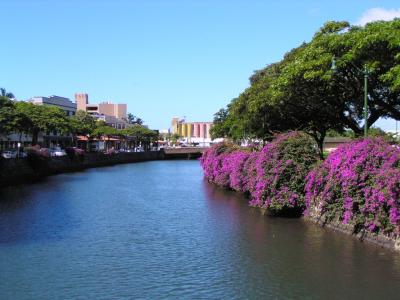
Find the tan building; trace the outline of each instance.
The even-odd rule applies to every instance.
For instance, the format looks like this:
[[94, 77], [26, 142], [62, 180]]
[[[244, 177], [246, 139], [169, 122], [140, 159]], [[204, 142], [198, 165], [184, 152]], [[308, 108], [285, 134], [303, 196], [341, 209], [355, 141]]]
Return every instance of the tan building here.
[[104, 102], [96, 104], [89, 104], [88, 94], [84, 93], [76, 93], [75, 98], [78, 110], [82, 110], [86, 111], [91, 114], [94, 114], [112, 116], [121, 119], [127, 119], [127, 104], [116, 104], [109, 102]]
[[117, 129], [123, 129], [127, 128], [129, 124], [123, 119], [108, 115], [102, 114], [93, 114], [93, 117], [97, 120], [103, 121], [110, 126]]
[[84, 93], [76, 93], [75, 95], [75, 99], [77, 106], [77, 110], [81, 110], [86, 111], [86, 107], [89, 103], [88, 98], [88, 94]]
[[116, 117], [116, 118], [125, 119], [127, 118], [127, 105], [125, 104], [115, 104], [108, 102], [103, 102], [98, 104], [98, 111], [99, 113]]

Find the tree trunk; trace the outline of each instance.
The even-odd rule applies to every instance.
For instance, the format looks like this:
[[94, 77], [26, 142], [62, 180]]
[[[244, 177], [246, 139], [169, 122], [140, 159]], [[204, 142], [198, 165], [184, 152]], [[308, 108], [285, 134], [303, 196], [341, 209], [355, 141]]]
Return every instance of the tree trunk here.
[[309, 133], [310, 136], [316, 141], [318, 148], [319, 156], [322, 161], [324, 159], [323, 150], [323, 145], [326, 134], [326, 131], [322, 132], [319, 133], [319, 134], [316, 132]]
[[323, 146], [325, 136], [324, 135], [321, 139], [321, 137], [317, 138], [317, 143], [319, 150], [319, 155], [321, 160], [323, 160], [324, 159]]
[[38, 144], [38, 140], [39, 130], [36, 129], [32, 131], [32, 146], [34, 146]]

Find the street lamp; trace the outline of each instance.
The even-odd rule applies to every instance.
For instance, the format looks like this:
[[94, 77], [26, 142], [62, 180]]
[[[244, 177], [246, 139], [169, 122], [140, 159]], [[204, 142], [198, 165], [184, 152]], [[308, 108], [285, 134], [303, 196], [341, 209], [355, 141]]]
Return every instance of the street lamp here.
[[[361, 74], [363, 74], [364, 78], [364, 118], [365, 122], [364, 127], [364, 137], [368, 137], [368, 126], [367, 122], [368, 116], [368, 79], [370, 71], [368, 69], [366, 64], [364, 64], [364, 68], [363, 70], [352, 64], [355, 69]], [[337, 72], [336, 60], [335, 56], [332, 56], [331, 70], [335, 73]]]

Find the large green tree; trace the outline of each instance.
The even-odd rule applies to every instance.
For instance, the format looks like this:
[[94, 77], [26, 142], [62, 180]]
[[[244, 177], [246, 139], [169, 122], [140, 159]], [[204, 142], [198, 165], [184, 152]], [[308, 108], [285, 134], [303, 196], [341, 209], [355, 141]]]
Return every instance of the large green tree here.
[[147, 146], [147, 147], [151, 144], [149, 143], [155, 142], [158, 138], [158, 134], [156, 131], [149, 129], [143, 125], [135, 124], [131, 126], [130, 126], [123, 130], [122, 129], [122, 134], [127, 138], [125, 139], [132, 141], [135, 147], [136, 145], [143, 144]]
[[36, 145], [38, 141], [38, 136], [40, 132], [46, 132], [55, 131], [59, 133], [71, 133], [71, 126], [69, 118], [66, 115], [64, 111], [57, 107], [52, 106], [40, 105], [35, 105], [31, 103], [27, 102], [16, 102], [15, 105], [15, 110], [18, 115], [23, 123], [19, 125], [22, 128], [24, 128], [24, 132], [32, 136], [32, 145]]
[[[360, 71], [365, 64], [369, 70], [368, 87], [369, 112], [367, 126], [371, 126], [380, 118], [392, 117], [400, 120], [400, 19], [387, 22], [376, 22], [368, 24], [364, 27], [350, 26], [348, 22], [328, 22], [317, 32], [309, 43], [304, 43], [286, 54], [280, 62], [269, 65], [263, 69], [255, 72], [250, 79], [251, 86], [215, 116], [216, 126], [212, 131], [213, 137], [226, 136], [236, 139], [244, 136], [265, 139], [275, 132], [291, 130], [302, 130], [313, 136], [321, 150], [324, 138], [329, 130], [341, 132], [350, 128], [357, 135], [362, 134], [365, 125], [363, 121], [363, 75]], [[336, 56], [337, 72], [333, 73], [331, 69], [332, 56]]]
[[96, 127], [96, 120], [89, 114], [85, 111], [81, 110], [78, 110], [75, 115], [70, 118], [72, 132], [77, 135], [91, 135]]
[[7, 97], [5, 96], [0, 96], [0, 134], [7, 134], [11, 132], [12, 128], [11, 123], [14, 117], [15, 111], [13, 102]]
[[[285, 66], [274, 87], [274, 94], [276, 98], [305, 107], [310, 104], [315, 108], [314, 117], [319, 112], [326, 114], [330, 113], [327, 118], [329, 129], [335, 124], [351, 129], [358, 135], [362, 134], [365, 125], [363, 121], [364, 92], [363, 87], [364, 76], [361, 70], [365, 64], [369, 72], [368, 81], [368, 104], [369, 112], [367, 126], [371, 127], [379, 118], [392, 117], [396, 119], [400, 118], [400, 107], [399, 88], [394, 74], [398, 75], [398, 64], [400, 60], [400, 19], [388, 22], [376, 22], [368, 24], [364, 27], [351, 26], [346, 22], [328, 22], [316, 33], [312, 41], [299, 52], [295, 60]], [[337, 61], [337, 72], [333, 74], [330, 68], [333, 55]]]

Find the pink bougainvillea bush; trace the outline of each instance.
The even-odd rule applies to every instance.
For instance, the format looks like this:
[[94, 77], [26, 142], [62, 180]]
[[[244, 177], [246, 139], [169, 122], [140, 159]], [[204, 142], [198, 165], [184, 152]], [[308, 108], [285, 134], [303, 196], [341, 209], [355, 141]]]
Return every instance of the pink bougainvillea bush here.
[[237, 150], [227, 155], [227, 157], [224, 162], [226, 166], [225, 172], [226, 171], [229, 179], [228, 186], [232, 189], [236, 191], [244, 191], [243, 187], [246, 181], [246, 174], [244, 171], [244, 165], [249, 157], [250, 156], [250, 152], [242, 150]]
[[255, 169], [250, 176], [255, 173], [256, 177], [248, 180], [252, 182], [249, 186], [251, 197], [250, 205], [267, 209], [274, 213], [281, 213], [294, 212], [301, 215], [305, 207], [304, 196], [305, 177], [318, 160], [318, 149], [314, 141], [308, 135], [298, 132], [290, 132], [276, 137], [272, 142], [267, 144], [259, 153], [255, 161]]
[[379, 138], [369, 138], [350, 143], [341, 147], [329, 155], [327, 159], [307, 175], [306, 183], [306, 214], [316, 217], [321, 217], [328, 222], [332, 220], [338, 220], [354, 226], [355, 232], [364, 229], [368, 231], [399, 235], [400, 231], [400, 150]]
[[229, 181], [230, 173], [230, 164], [229, 159], [230, 153], [238, 150], [239, 146], [229, 143], [223, 142], [212, 146], [211, 148], [204, 152], [204, 153], [200, 159], [201, 164], [203, 168], [205, 177], [211, 182], [215, 183], [221, 186], [230, 187]]
[[295, 211], [300, 215], [304, 208], [304, 179], [311, 168], [318, 160], [318, 150], [312, 139], [305, 134], [297, 132], [291, 132], [278, 136], [259, 151], [252, 151], [230, 147], [225, 144], [219, 144], [206, 151], [201, 159], [201, 163], [205, 176], [208, 180], [221, 186], [250, 194], [250, 205], [267, 209], [272, 212], [277, 213], [289, 211]]

